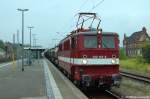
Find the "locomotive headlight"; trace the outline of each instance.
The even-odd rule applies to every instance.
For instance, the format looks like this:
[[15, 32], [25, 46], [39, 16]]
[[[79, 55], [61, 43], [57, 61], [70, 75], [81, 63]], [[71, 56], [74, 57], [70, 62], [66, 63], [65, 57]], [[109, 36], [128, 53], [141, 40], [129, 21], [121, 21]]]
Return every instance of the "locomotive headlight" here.
[[83, 64], [87, 64], [87, 59], [83, 59], [82, 62]]
[[111, 63], [112, 61], [112, 64], [114, 64], [116, 63], [116, 59], [112, 59]]

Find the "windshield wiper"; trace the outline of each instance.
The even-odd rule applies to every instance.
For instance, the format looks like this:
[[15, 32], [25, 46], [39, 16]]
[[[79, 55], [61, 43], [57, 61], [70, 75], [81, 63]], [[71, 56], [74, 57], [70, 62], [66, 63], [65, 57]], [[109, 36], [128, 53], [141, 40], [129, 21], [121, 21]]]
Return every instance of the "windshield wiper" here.
[[102, 48], [104, 44], [105, 49], [106, 48], [110, 48], [106, 45], [108, 44], [105, 44], [102, 40]]

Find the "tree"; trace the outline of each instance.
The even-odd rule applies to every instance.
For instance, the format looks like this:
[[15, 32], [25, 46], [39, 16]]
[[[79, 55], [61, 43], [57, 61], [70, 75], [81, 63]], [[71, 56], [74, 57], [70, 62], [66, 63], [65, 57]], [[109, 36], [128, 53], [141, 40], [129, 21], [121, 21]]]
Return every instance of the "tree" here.
[[150, 41], [146, 41], [148, 42], [144, 42], [142, 48], [142, 54], [143, 58], [145, 61], [146, 62], [150, 63]]
[[126, 59], [127, 58], [125, 54], [124, 48], [120, 48], [119, 54], [119, 58], [122, 59]]
[[0, 41], [0, 48], [5, 49], [5, 45], [3, 41], [1, 39]]

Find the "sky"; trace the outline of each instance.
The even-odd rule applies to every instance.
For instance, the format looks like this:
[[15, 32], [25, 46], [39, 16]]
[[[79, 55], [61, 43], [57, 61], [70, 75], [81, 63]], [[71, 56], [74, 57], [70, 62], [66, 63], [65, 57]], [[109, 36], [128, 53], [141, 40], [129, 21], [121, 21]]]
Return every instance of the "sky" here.
[[28, 26], [34, 26], [33, 30], [32, 28], [32, 34], [36, 34], [37, 44], [47, 48], [52, 47], [56, 44], [74, 29], [75, 29], [76, 20], [75, 15], [79, 12], [89, 12], [89, 11], [98, 13], [102, 21], [101, 23], [101, 27], [104, 31], [117, 32], [119, 35], [120, 39], [120, 43], [122, 46], [122, 42], [123, 38], [125, 32], [127, 36], [130, 36], [133, 32], [141, 30], [144, 25], [147, 29], [148, 33], [150, 33], [150, 14], [149, 10], [150, 8], [149, 3], [150, 5], [150, 0], [106, 0], [94, 9], [92, 11], [91, 9], [98, 4], [101, 0], [0, 0], [0, 39], [12, 42], [13, 40], [13, 34], [16, 34], [18, 29], [19, 31], [20, 35], [20, 42], [21, 40], [21, 12], [17, 11], [18, 8], [26, 8], [30, 10], [24, 13], [25, 17], [25, 29], [24, 34], [25, 44], [29, 43], [29, 31]]

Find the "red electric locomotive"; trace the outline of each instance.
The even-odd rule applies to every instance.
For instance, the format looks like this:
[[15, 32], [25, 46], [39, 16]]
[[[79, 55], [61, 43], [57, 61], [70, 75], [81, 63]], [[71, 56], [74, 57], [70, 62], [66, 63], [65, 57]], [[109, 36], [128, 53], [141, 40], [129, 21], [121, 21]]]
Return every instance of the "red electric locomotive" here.
[[[100, 22], [101, 20], [97, 17], [96, 13], [79, 13], [79, 16], [77, 24], [77, 29], [71, 32], [71, 34], [69, 35], [59, 43], [58, 48], [57, 55], [58, 59], [57, 63], [59, 67], [63, 69], [68, 76], [69, 77], [73, 80], [75, 84], [88, 87], [90, 86], [105, 87], [110, 88], [111, 86], [118, 85], [120, 84], [119, 65], [119, 38], [117, 33], [111, 32], [103, 32], [102, 29], [99, 29]], [[92, 19], [90, 26], [91, 27], [85, 28], [84, 23], [89, 20]], [[96, 28], [92, 28], [95, 21], [96, 20], [98, 20], [98, 24]], [[80, 24], [81, 19], [83, 19], [83, 20]]]

